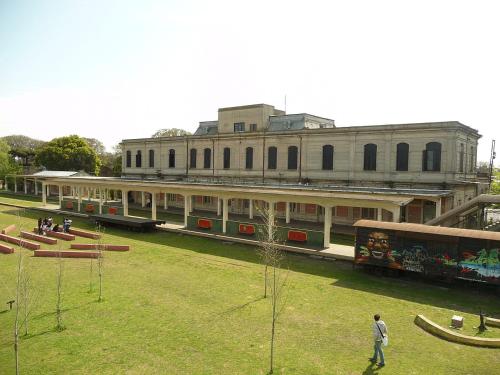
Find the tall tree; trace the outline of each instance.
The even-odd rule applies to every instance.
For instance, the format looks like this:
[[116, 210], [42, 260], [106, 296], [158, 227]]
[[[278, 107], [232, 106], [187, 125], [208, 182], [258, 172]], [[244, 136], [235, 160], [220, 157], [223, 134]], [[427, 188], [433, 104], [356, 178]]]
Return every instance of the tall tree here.
[[31, 138], [27, 136], [21, 135], [10, 135], [3, 138], [10, 147], [10, 153], [16, 160], [19, 159], [21, 160], [23, 166], [29, 166], [33, 163], [36, 151], [41, 146], [47, 142], [40, 140]]
[[92, 174], [98, 174], [101, 165], [101, 161], [95, 150], [91, 148], [85, 140], [76, 135], [56, 138], [47, 143], [36, 152], [35, 163], [50, 170], [57, 170], [76, 171], [83, 170]]
[[176, 128], [168, 128], [164, 129], [161, 129], [156, 132], [152, 135], [153, 138], [166, 137], [173, 137], [180, 136], [191, 135], [191, 133], [185, 130]]
[[15, 174], [21, 171], [22, 168], [13, 159], [10, 153], [10, 147], [4, 139], [0, 139], [0, 178], [4, 178], [5, 174]]
[[103, 143], [97, 139], [93, 138], [83, 138], [96, 153], [98, 155], [101, 157], [106, 154], [106, 152], [105, 147]]

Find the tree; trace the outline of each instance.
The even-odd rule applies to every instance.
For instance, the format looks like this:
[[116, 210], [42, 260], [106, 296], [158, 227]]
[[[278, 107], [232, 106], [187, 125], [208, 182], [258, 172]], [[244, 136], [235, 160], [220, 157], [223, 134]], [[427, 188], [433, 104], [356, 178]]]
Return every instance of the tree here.
[[153, 138], [166, 137], [173, 137], [191, 135], [191, 133], [185, 130], [176, 128], [167, 128], [165, 129], [161, 129], [156, 132], [152, 135]]
[[40, 140], [34, 139], [27, 136], [21, 135], [10, 135], [3, 138], [10, 147], [10, 153], [14, 159], [21, 159], [23, 166], [31, 166], [34, 160], [35, 155], [37, 149], [45, 144], [47, 142]]
[[63, 331], [65, 328], [63, 324], [62, 315], [62, 298], [63, 276], [63, 261], [61, 255], [61, 250], [60, 248], [58, 258], [58, 269], [56, 281], [56, 291], [57, 295], [56, 304], [56, 331]]
[[11, 150], [10, 147], [4, 139], [0, 139], [0, 178], [4, 178], [8, 174], [16, 174], [20, 172], [22, 168], [13, 159], [10, 153]]
[[96, 153], [98, 155], [101, 157], [105, 154], [106, 154], [106, 152], [104, 144], [100, 141], [94, 138], [84, 138], [86, 137], [83, 138], [88, 144]]
[[101, 160], [97, 154], [84, 139], [76, 135], [56, 138], [47, 143], [36, 152], [35, 163], [50, 170], [55, 170], [76, 171], [83, 170], [92, 174], [98, 174], [101, 164]]

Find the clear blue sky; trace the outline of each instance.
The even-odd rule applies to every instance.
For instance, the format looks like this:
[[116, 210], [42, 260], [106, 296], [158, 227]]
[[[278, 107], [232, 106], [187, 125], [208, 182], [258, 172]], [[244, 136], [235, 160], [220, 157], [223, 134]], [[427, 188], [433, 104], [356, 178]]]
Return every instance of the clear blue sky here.
[[282, 109], [287, 94], [287, 113], [306, 112], [335, 119], [338, 126], [451, 120], [457, 120], [479, 130], [483, 137], [479, 151], [479, 160], [488, 160], [491, 139], [497, 137], [500, 143], [499, 121], [500, 53], [498, 47], [500, 28], [497, 16], [500, 12], [495, 1], [316, 1], [199, 1], [47, 1], [0, 0], [0, 135], [19, 133], [46, 140], [71, 133], [101, 139], [109, 148], [124, 138], [147, 137], [159, 128], [178, 127], [193, 131], [199, 121], [216, 119], [218, 107], [266, 102]]

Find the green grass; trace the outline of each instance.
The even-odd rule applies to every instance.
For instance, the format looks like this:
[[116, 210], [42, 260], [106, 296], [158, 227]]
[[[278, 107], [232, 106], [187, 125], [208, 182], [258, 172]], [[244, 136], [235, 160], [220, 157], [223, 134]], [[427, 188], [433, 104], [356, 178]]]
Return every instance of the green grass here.
[[[30, 257], [30, 251], [23, 251], [34, 284], [37, 297], [30, 326], [30, 335], [20, 340], [21, 374], [263, 374], [267, 372], [270, 326], [270, 304], [268, 299], [262, 299], [263, 269], [253, 247], [161, 232], [139, 234], [110, 228], [104, 235], [106, 243], [131, 244], [132, 250], [126, 253], [106, 252], [104, 263], [104, 302], [97, 303], [97, 279], [94, 260], [93, 292], [89, 292], [90, 260], [64, 259], [63, 318], [67, 330], [55, 332], [56, 259]], [[491, 315], [500, 316], [500, 302], [498, 297], [472, 287], [457, 286], [449, 288], [410, 280], [378, 277], [354, 270], [349, 263], [324, 261], [287, 254], [288, 281], [285, 306], [277, 327], [276, 358], [276, 374], [495, 374], [500, 367], [500, 350], [471, 347], [447, 342], [426, 333], [412, 323], [416, 314], [421, 314], [447, 327], [453, 313], [465, 316], [465, 333], [473, 334], [478, 321], [476, 313], [480, 306]], [[15, 270], [18, 257], [14, 255], [0, 255], [0, 374], [14, 374], [13, 333], [14, 312], [2, 311], [6, 301], [12, 299], [15, 288]], [[389, 327], [390, 345], [386, 350], [387, 366], [378, 371], [366, 361], [372, 353], [371, 322], [378, 311]], [[15, 209], [0, 205], [0, 228], [18, 221]], [[32, 228], [39, 213], [24, 210], [21, 227]], [[75, 227], [91, 229], [88, 220], [74, 219]], [[499, 337], [498, 329], [487, 334]]]
[[[4, 203], [22, 206], [27, 207], [42, 207], [42, 198], [30, 195], [19, 194], [11, 193], [13, 192], [0, 191], [0, 203]], [[56, 199], [52, 201], [49, 198], [49, 203], [57, 203]]]

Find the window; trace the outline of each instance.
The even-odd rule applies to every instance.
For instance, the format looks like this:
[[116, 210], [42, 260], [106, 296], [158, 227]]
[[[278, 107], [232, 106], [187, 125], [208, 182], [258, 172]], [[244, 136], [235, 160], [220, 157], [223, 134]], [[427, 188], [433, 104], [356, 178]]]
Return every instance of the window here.
[[377, 145], [373, 144], [367, 144], [365, 145], [364, 146], [364, 170], [369, 171], [374, 171], [376, 170], [377, 154]]
[[131, 160], [131, 151], [126, 151], [126, 167], [129, 168], [130, 168], [132, 163]]
[[422, 169], [424, 171], [440, 171], [441, 163], [441, 143], [435, 142], [431, 142], [426, 144], [426, 148], [423, 152], [423, 156]]
[[170, 149], [169, 151], [169, 155], [168, 164], [169, 168], [175, 168], [175, 151], [174, 149]]
[[298, 150], [297, 146], [289, 146], [288, 149], [288, 169], [291, 170], [296, 170], [297, 168], [298, 154]]
[[245, 130], [245, 124], [244, 122], [240, 122], [238, 123], [234, 123], [234, 130], [235, 134], [237, 132], [244, 132]]
[[197, 156], [197, 150], [193, 148], [190, 151], [190, 164], [189, 164], [191, 169], [192, 169], [196, 168]]
[[150, 168], [154, 168], [154, 150], [149, 150], [149, 166]]
[[230, 148], [226, 147], [223, 151], [223, 168], [225, 169], [229, 169], [230, 167], [230, 159], [231, 155]]
[[211, 167], [211, 149], [209, 148], [205, 148], [204, 151], [204, 168], [207, 169]]
[[324, 145], [322, 151], [322, 169], [325, 170], [333, 170], [333, 161], [334, 149], [332, 145]]
[[246, 169], [253, 169], [253, 148], [251, 147], [247, 147], [246, 150]]
[[276, 169], [277, 167], [277, 148], [273, 146], [272, 146], [268, 148], [268, 169]]
[[257, 130], [257, 124], [250, 124], [250, 132], [256, 132]]
[[138, 152], [137, 150], [136, 157], [136, 166], [137, 168], [141, 168], [142, 166], [142, 157], [140, 149]]
[[465, 157], [464, 159], [465, 153], [464, 145], [462, 142], [460, 145], [460, 151], [459, 168], [459, 172], [464, 172], [464, 165]]
[[396, 170], [399, 171], [408, 171], [409, 149], [409, 145], [406, 143], [400, 143], [398, 144], [397, 145], [396, 166]]
[[474, 149], [471, 145], [470, 150], [470, 172], [473, 172], [475, 168], [475, 160]]

